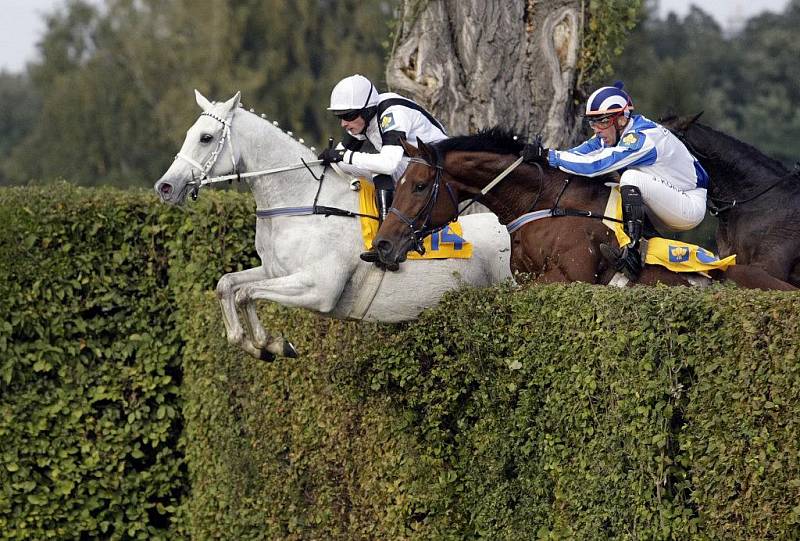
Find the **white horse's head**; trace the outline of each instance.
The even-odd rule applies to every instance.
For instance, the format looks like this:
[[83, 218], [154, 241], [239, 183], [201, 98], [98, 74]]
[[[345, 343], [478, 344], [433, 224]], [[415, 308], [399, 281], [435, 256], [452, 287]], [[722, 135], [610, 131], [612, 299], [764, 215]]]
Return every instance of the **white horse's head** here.
[[183, 144], [172, 165], [156, 183], [154, 187], [162, 201], [171, 204], [182, 204], [189, 193], [196, 197], [201, 181], [211, 176], [236, 172], [239, 157], [234, 155], [230, 129], [233, 116], [240, 104], [240, 92], [224, 103], [212, 103], [195, 89], [196, 101], [203, 111], [195, 123], [189, 129]]

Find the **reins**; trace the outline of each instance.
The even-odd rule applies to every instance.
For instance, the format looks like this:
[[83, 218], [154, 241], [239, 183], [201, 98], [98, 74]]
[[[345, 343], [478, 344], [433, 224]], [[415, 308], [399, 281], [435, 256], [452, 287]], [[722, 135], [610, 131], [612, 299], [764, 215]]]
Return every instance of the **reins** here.
[[[437, 227], [431, 227], [432, 212], [438, 198], [444, 169], [442, 165], [434, 165], [423, 159], [416, 157], [410, 161], [421, 164], [436, 170], [433, 186], [426, 202], [413, 218], [407, 217], [393, 206], [388, 211], [394, 214], [409, 227], [415, 245], [414, 249], [420, 253], [425, 253], [421, 242], [426, 236], [442, 229], [459, 218], [464, 211], [471, 205], [482, 198], [523, 162], [523, 157], [519, 158], [500, 173], [473, 197], [468, 204], [459, 210], [457, 201], [449, 185], [445, 184], [453, 202], [456, 212], [453, 217], [444, 224]], [[559, 202], [569, 185], [572, 177], [567, 176], [562, 187], [551, 208], [537, 211], [530, 211], [521, 215], [507, 225], [508, 232], [512, 233], [529, 222], [544, 218], [555, 217], [582, 217], [623, 223], [623, 220], [603, 215], [596, 214], [591, 211], [558, 207]], [[539, 172], [540, 188], [534, 201], [530, 208], [533, 209], [541, 196], [543, 185], [544, 171], [540, 164], [533, 162]], [[415, 228], [415, 223], [421, 219], [423, 223], [420, 228]]]
[[[232, 183], [234, 179], [238, 181], [248, 178], [263, 176], [305, 168], [318, 183], [318, 187], [313, 202], [311, 206], [291, 207], [285, 207], [257, 210], [255, 215], [259, 218], [270, 218], [280, 216], [297, 216], [314, 215], [352, 217], [363, 217], [378, 220], [379, 217], [317, 204], [325, 177], [325, 168], [318, 178], [309, 166], [322, 164], [322, 160], [315, 160], [308, 162], [301, 158], [301, 163], [258, 171], [240, 173], [237, 169], [231, 129], [232, 119], [223, 119], [207, 111], [200, 114], [209, 117], [220, 122], [223, 126], [222, 134], [216, 148], [203, 165], [192, 158], [179, 152], [174, 159], [180, 158], [199, 170], [202, 176], [198, 180], [194, 180], [194, 169], [192, 172], [193, 180], [186, 184], [192, 187], [191, 197], [196, 201], [200, 187], [222, 182]], [[214, 177], [208, 177], [208, 173], [216, 163], [229, 140], [230, 154], [233, 173]]]
[[[773, 189], [786, 180], [795, 177], [800, 177], [800, 169], [795, 169], [795, 170], [781, 177], [769, 186], [756, 194], [746, 199], [728, 201], [709, 197], [707, 203], [710, 214], [716, 216], [721, 213], [730, 210], [736, 206], [751, 202], [761, 196]], [[721, 207], [716, 206], [719, 204], [725, 205]]]
[[[795, 170], [779, 178], [769, 186], [752, 196], [745, 199], [737, 200], [726, 200], [709, 197], [707, 199], [707, 207], [711, 216], [717, 216], [721, 213], [729, 211], [735, 207], [752, 201], [770, 191], [789, 178], [800, 175], [800, 168]], [[707, 160], [714, 159], [710, 155], [702, 153], [692, 144], [686, 138], [686, 132], [682, 131], [678, 133], [673, 132], [688, 149], [694, 155]]]

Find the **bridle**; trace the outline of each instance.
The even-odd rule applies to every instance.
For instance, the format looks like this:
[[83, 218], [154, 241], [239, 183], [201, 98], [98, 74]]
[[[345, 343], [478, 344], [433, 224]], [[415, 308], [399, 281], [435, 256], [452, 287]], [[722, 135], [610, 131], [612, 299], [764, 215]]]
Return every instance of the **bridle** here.
[[[257, 209], [256, 214], [257, 218], [271, 218], [281, 216], [300, 216], [313, 215], [355, 217], [362, 217], [378, 220], [377, 216], [368, 215], [334, 207], [319, 205], [318, 201], [325, 175], [324, 171], [317, 177], [309, 166], [322, 164], [321, 160], [306, 161], [301, 157], [301, 163], [264, 170], [242, 173], [238, 172], [235, 155], [231, 127], [233, 113], [228, 120], [223, 119], [218, 116], [206, 111], [199, 116], [209, 116], [223, 125], [223, 131], [215, 149], [203, 165], [186, 155], [179, 152], [174, 159], [183, 159], [192, 166], [192, 181], [187, 182], [187, 187], [192, 187], [191, 198], [196, 201], [200, 187], [210, 184], [224, 182], [232, 183], [234, 179], [238, 181], [245, 178], [261, 176], [305, 168], [318, 183], [317, 191], [311, 206], [272, 208], [274, 209]], [[226, 142], [229, 142], [231, 162], [233, 173], [214, 177], [208, 177], [209, 171], [213, 168], [223, 151]], [[201, 174], [200, 179], [194, 178], [195, 169], [199, 170]]]
[[410, 158], [410, 163], [417, 163], [435, 170], [434, 179], [429, 195], [422, 207], [413, 218], [405, 215], [394, 206], [389, 208], [388, 212], [394, 214], [409, 227], [413, 243], [413, 249], [422, 255], [426, 252], [423, 243], [426, 237], [443, 229], [458, 218], [460, 214], [458, 201], [449, 183], [444, 183], [455, 210], [454, 216], [442, 225], [434, 227], [431, 226], [432, 214], [437, 202], [441, 190], [444, 168], [440, 165], [434, 165], [419, 157]]
[[[507, 176], [523, 162], [523, 157], [520, 157], [498, 175], [477, 194], [469, 200], [468, 204], [459, 209], [459, 203], [449, 183], [444, 183], [455, 210], [455, 214], [442, 225], [434, 227], [430, 225], [432, 218], [432, 213], [440, 194], [444, 167], [439, 164], [432, 164], [421, 158], [415, 157], [410, 159], [410, 162], [417, 163], [436, 170], [433, 186], [426, 202], [417, 214], [412, 218], [407, 217], [395, 207], [391, 207], [388, 211], [394, 214], [409, 227], [414, 244], [414, 248], [419, 254], [424, 254], [424, 248], [423, 244], [424, 238], [443, 229], [456, 220], [474, 203], [478, 201], [495, 186]], [[540, 165], [534, 164], [538, 167], [541, 177], [542, 171]], [[416, 227], [415, 224], [421, 221], [421, 227]]]
[[223, 119], [210, 112], [206, 111], [199, 116], [207, 116], [221, 123], [223, 126], [222, 134], [218, 141], [216, 148], [209, 156], [205, 163], [201, 164], [192, 158], [180, 152], [176, 154], [175, 159], [179, 158], [187, 162], [194, 168], [200, 171], [201, 176], [199, 180], [194, 178], [194, 170], [192, 170], [192, 181], [187, 183], [187, 187], [192, 187], [192, 198], [196, 200], [199, 188], [214, 181], [216, 179], [209, 179], [208, 173], [214, 166], [221, 155], [227, 141], [230, 140], [230, 154], [232, 169], [235, 177], [240, 178], [237, 168], [230, 126], [231, 121]]

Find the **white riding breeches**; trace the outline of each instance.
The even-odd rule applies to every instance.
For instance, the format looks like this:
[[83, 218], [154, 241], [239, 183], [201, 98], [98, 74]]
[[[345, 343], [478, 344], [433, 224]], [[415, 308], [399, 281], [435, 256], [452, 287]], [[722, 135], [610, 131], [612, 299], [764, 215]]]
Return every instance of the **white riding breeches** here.
[[697, 188], [685, 191], [679, 189], [666, 180], [652, 175], [633, 170], [627, 170], [621, 175], [620, 186], [631, 185], [639, 188], [649, 217], [657, 229], [663, 228], [670, 231], [687, 231], [697, 226], [705, 217], [707, 189], [703, 188]]

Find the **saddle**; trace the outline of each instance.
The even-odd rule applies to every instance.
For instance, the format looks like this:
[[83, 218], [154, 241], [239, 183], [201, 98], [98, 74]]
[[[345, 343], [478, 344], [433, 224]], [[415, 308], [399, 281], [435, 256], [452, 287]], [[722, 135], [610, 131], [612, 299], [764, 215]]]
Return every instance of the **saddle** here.
[[[682, 241], [660, 237], [651, 225], [645, 229], [645, 236], [642, 240], [640, 250], [644, 264], [660, 265], [674, 272], [690, 272], [699, 273], [707, 276], [707, 272], [713, 270], [724, 270], [735, 263], [736, 256], [732, 255], [722, 259], [713, 253], [697, 245]], [[622, 205], [619, 186], [612, 186], [604, 215], [621, 220], [622, 216]], [[630, 242], [630, 238], [625, 234], [622, 223], [603, 219], [603, 223], [613, 231], [620, 246], [624, 246]], [[651, 232], [656, 235], [648, 236]]]

